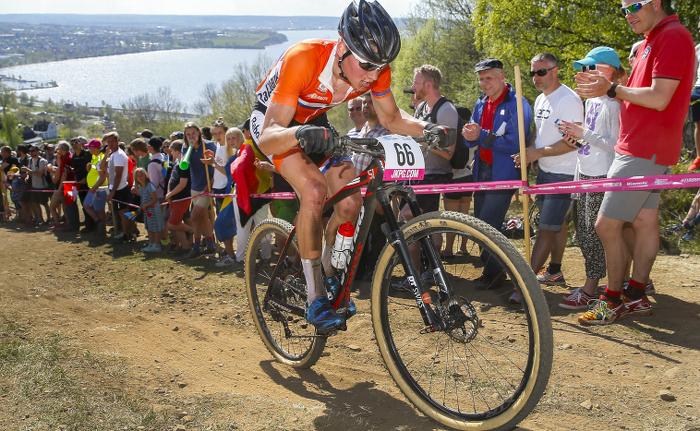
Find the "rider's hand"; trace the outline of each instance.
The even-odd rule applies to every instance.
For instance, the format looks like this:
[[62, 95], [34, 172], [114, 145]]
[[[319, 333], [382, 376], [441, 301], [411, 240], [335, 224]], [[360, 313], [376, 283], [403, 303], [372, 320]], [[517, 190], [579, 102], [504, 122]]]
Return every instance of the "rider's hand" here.
[[308, 125], [303, 125], [298, 127], [295, 133], [295, 137], [299, 141], [299, 145], [308, 153], [324, 153], [332, 149], [339, 144], [339, 140], [332, 130], [327, 128]]
[[445, 148], [450, 147], [456, 143], [457, 135], [457, 130], [450, 127], [428, 123], [424, 129], [424, 134], [429, 134], [437, 136], [439, 140], [439, 148]]

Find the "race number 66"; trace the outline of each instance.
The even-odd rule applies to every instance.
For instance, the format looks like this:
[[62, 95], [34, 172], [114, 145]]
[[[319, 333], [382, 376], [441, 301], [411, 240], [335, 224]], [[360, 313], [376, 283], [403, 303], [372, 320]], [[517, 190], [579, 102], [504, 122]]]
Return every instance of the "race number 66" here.
[[396, 152], [396, 160], [399, 166], [403, 166], [407, 164], [409, 166], [414, 166], [416, 158], [414, 154], [410, 145], [406, 143], [401, 144], [399, 143], [394, 143], [394, 148]]

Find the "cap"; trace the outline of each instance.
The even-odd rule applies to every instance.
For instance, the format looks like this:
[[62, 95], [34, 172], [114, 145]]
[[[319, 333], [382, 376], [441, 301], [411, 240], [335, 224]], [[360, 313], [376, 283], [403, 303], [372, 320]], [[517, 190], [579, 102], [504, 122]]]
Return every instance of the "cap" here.
[[486, 71], [494, 68], [498, 68], [503, 69], [503, 63], [499, 60], [495, 58], [488, 58], [478, 62], [475, 66], [475, 72]]
[[88, 141], [86, 137], [82, 136], [78, 136], [76, 139], [82, 144], [84, 145], [88, 143]]
[[172, 133], [171, 136], [173, 135], [177, 136], [178, 139], [184, 139], [184, 135], [183, 132], [179, 131], [176, 131]]
[[14, 166], [10, 168], [9, 172], [12, 173], [18, 173], [20, 171], [19, 168], [20, 167]]
[[574, 62], [572, 66], [576, 69], [581, 69], [583, 65], [589, 66], [594, 64], [603, 63], [619, 68], [621, 64], [617, 52], [611, 48], [602, 46], [595, 48], [588, 52], [585, 58]]
[[88, 148], [101, 148], [102, 145], [100, 141], [96, 139], [91, 139], [90, 142], [85, 145], [87, 149]]
[[238, 128], [242, 131], [246, 130], [250, 130], [250, 119], [248, 118], [243, 124], [238, 126]]

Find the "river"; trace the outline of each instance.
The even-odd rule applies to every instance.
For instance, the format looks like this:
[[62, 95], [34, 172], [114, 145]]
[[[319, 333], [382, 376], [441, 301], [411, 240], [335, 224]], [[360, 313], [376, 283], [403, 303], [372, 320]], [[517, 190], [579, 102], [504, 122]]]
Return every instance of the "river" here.
[[201, 98], [201, 92], [207, 83], [219, 84], [230, 78], [236, 65], [242, 63], [252, 64], [261, 52], [272, 59], [277, 58], [291, 45], [301, 40], [312, 38], [337, 39], [337, 30], [308, 30], [304, 31], [281, 31], [288, 37], [288, 42], [267, 47], [263, 50], [241, 49], [196, 49], [161, 51], [67, 60], [63, 61], [26, 65], [0, 69], [0, 74], [19, 76], [23, 79], [43, 83], [56, 80], [58, 87], [25, 91], [29, 95], [44, 100], [75, 102], [95, 107], [102, 106], [102, 102], [118, 107], [133, 96], [154, 92], [160, 87], [169, 87], [174, 95], [189, 107]]

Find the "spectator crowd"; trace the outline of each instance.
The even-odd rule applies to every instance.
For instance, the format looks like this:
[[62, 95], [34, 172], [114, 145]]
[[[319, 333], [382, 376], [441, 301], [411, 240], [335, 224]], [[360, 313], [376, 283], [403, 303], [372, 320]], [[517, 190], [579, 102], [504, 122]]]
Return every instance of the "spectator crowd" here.
[[[615, 50], [604, 46], [592, 47], [586, 56], [570, 65], [578, 71], [573, 89], [558, 80], [563, 66], [554, 53], [542, 52], [531, 58], [529, 74], [540, 93], [532, 105], [522, 97], [527, 146], [522, 160], [520, 154], [516, 92], [499, 58], [487, 58], [474, 65], [475, 78], [484, 92], [470, 109], [457, 106], [441, 94], [442, 72], [430, 63], [416, 67], [410, 91], [416, 118], [458, 130], [462, 134], [448, 152], [431, 150], [425, 154], [425, 178], [410, 184], [456, 184], [519, 180], [521, 169], [536, 169], [536, 185], [579, 180], [665, 174], [680, 158], [682, 131], [688, 108], [695, 127], [696, 146], [700, 147], [700, 44], [695, 46], [690, 32], [664, 10], [660, 0], [650, 0], [621, 8], [634, 32], [645, 37], [631, 48], [626, 68]], [[168, 137], [154, 136], [150, 130], [143, 130], [127, 145], [115, 131], [91, 141], [82, 136], [52, 144], [3, 147], [1, 167], [18, 222], [27, 228], [44, 227], [53, 231], [78, 231], [82, 235], [105, 237], [111, 228], [113, 241], [120, 245], [136, 243], [143, 227], [148, 239], [142, 253], [167, 253], [187, 260], [218, 253], [218, 240], [224, 247], [215, 266], [241, 270], [247, 241], [253, 226], [271, 214], [293, 224], [300, 207], [296, 200], [247, 201], [247, 194], [294, 190], [252, 143], [249, 121], [230, 129], [221, 117], [208, 128], [189, 122]], [[529, 262], [542, 285], [566, 285], [565, 270], [562, 266], [573, 202], [577, 240], [584, 258], [586, 281], [563, 298], [561, 308], [586, 311], [578, 318], [581, 324], [609, 324], [630, 315], [652, 315], [652, 306], [647, 296], [656, 292], [650, 275], [659, 247], [659, 190], [537, 195], [539, 229]], [[500, 230], [516, 190], [499, 190], [417, 195], [423, 213], [443, 208], [468, 214], [473, 201], [473, 216]], [[392, 133], [379, 120], [370, 92], [347, 103], [348, 115], [355, 126], [346, 133], [351, 137], [378, 137]], [[376, 216], [356, 277], [371, 278], [372, 266], [386, 241]], [[495, 289], [507, 280], [498, 262], [482, 251], [483, 272], [476, 282], [477, 290]], [[470, 251], [448, 234], [442, 247], [442, 237], [435, 238], [447, 261]], [[687, 218], [676, 229], [694, 229], [700, 204], [700, 192]], [[371, 161], [365, 153], [352, 155], [356, 174], [360, 174]], [[469, 162], [457, 165], [453, 159], [459, 152], [455, 146], [465, 146]], [[430, 270], [421, 275], [425, 283], [434, 283]], [[508, 301], [518, 305], [522, 298], [514, 291]], [[262, 258], [270, 257], [269, 245], [262, 244]], [[412, 218], [408, 208], [401, 208], [404, 218]], [[406, 280], [392, 288], [409, 289]], [[700, 169], [700, 156], [689, 169]], [[418, 262], [419, 246], [410, 251]], [[606, 276], [609, 283], [598, 285]]]

